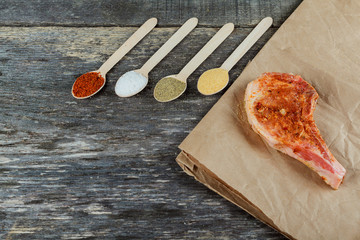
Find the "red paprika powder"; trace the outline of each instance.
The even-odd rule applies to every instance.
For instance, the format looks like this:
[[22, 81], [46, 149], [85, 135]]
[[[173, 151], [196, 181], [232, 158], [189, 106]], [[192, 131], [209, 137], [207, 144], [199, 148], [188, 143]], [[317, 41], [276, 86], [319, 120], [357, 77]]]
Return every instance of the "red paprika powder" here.
[[87, 97], [93, 94], [99, 90], [103, 85], [105, 80], [104, 79], [98, 72], [89, 72], [82, 75], [78, 78], [76, 80], [73, 86], [72, 92], [74, 96], [80, 98]]

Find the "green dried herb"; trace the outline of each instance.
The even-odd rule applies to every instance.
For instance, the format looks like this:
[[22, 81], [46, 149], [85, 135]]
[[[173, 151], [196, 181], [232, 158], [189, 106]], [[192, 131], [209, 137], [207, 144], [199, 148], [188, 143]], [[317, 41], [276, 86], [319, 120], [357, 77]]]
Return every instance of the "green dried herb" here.
[[162, 79], [156, 84], [154, 91], [154, 95], [155, 99], [161, 102], [165, 102], [170, 101], [176, 98], [182, 94], [185, 91], [186, 87], [186, 83], [172, 77], [166, 77]]

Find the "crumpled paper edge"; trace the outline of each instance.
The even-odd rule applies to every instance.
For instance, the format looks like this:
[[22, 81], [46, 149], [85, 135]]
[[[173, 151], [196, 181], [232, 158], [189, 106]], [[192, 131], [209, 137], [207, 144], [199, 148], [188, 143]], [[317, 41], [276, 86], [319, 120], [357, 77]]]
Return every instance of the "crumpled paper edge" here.
[[181, 168], [182, 168], [184, 172], [193, 177], [198, 181], [203, 184], [211, 190], [215, 192], [242, 209], [248, 213], [282, 234], [286, 237], [290, 239], [295, 239], [290, 235], [282, 231], [275, 225], [273, 221], [269, 218], [257, 207], [247, 199], [240, 193], [227, 184], [219, 178], [212, 172], [199, 162], [199, 161], [189, 154], [182, 150], [178, 156], [177, 155], [176, 161]]

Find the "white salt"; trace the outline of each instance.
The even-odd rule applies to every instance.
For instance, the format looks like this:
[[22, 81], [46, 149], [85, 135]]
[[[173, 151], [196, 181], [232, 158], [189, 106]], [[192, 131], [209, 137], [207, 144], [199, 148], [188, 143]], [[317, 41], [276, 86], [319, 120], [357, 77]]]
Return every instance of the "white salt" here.
[[122, 75], [118, 80], [115, 86], [115, 92], [118, 96], [123, 97], [129, 97], [138, 93], [144, 89], [148, 82], [147, 78], [141, 74], [134, 71], [129, 71]]

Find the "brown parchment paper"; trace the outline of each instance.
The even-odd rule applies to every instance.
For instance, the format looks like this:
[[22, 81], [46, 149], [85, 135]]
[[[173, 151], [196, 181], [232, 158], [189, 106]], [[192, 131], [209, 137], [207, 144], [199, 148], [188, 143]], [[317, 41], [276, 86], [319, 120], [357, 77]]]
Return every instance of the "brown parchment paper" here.
[[[273, 36], [233, 84], [182, 143], [179, 147], [182, 151], [176, 160], [184, 170], [207, 186], [290, 238], [301, 239], [360, 239], [360, 73], [360, 2], [355, 0], [351, 1], [331, 0], [307, 0], [302, 3]], [[296, 160], [268, 147], [249, 125], [244, 110], [244, 93], [247, 84], [258, 77], [261, 73], [270, 71], [288, 72], [300, 75], [316, 89], [319, 95], [318, 103], [314, 114], [315, 121], [325, 141], [336, 158], [347, 170], [344, 182], [338, 190], [334, 190], [323, 182], [318, 175]]]

